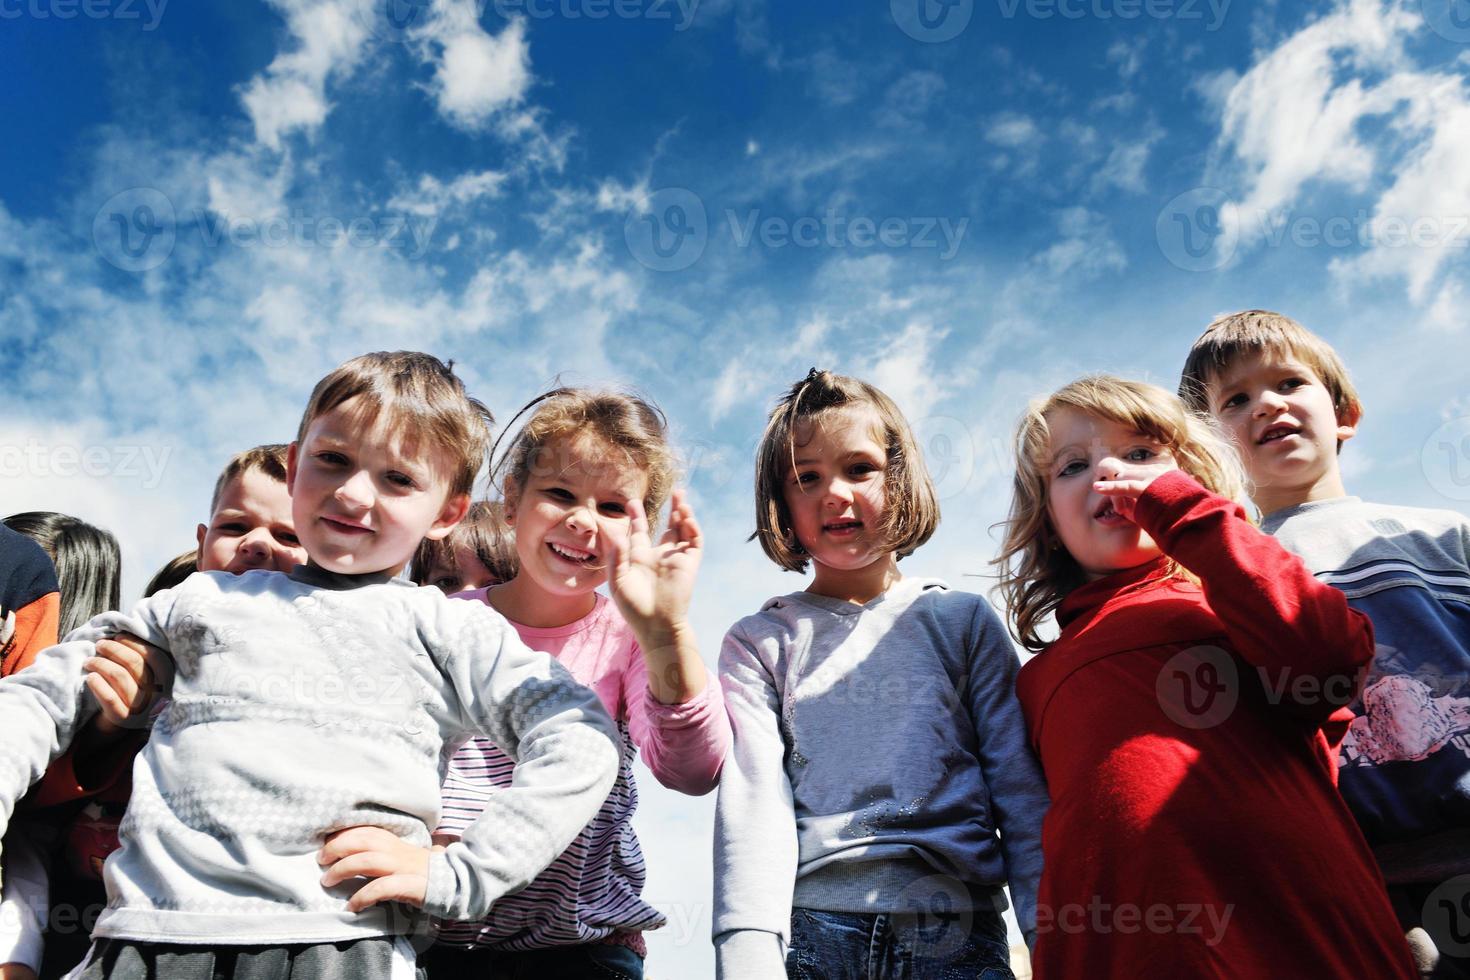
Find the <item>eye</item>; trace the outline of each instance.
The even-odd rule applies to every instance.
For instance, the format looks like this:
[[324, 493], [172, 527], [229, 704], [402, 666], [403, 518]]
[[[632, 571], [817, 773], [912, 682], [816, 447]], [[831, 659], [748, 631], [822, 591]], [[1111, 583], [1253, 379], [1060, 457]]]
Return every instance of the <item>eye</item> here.
[[625, 505], [618, 502], [611, 501], [601, 504], [599, 509], [607, 513], [621, 516], [627, 513], [627, 509]]
[[315, 454], [315, 458], [324, 465], [331, 466], [338, 466], [347, 464], [347, 458], [344, 454], [333, 451], [322, 451]]
[[1298, 377], [1292, 377], [1281, 382], [1280, 387], [1285, 390], [1291, 390], [1308, 384], [1305, 379]]
[[443, 577], [429, 583], [447, 594], [452, 594], [461, 590], [460, 583], [457, 578], [449, 577]]
[[1125, 454], [1125, 460], [1132, 462], [1145, 462], [1153, 458], [1159, 454], [1155, 451], [1144, 447], [1135, 447]]
[[878, 471], [879, 467], [870, 462], [864, 461], [853, 464], [849, 469], [851, 475], [860, 477], [869, 475]]
[[572, 494], [567, 489], [560, 487], [548, 487], [542, 491], [548, 498], [562, 502], [567, 502], [573, 499]]
[[406, 474], [396, 471], [391, 471], [386, 475], [386, 479], [395, 486], [405, 489], [411, 489], [416, 488], [416, 484], [412, 478]]
[[1222, 409], [1237, 407], [1245, 404], [1246, 399], [1244, 393], [1236, 393], [1225, 400], [1222, 404]]
[[798, 474], [793, 481], [799, 485], [806, 485], [814, 482], [817, 478], [817, 474], [811, 471], [807, 471]]
[[229, 522], [216, 527], [217, 531], [233, 534], [241, 534], [245, 533], [249, 530], [243, 523], [237, 522]]
[[1084, 470], [1087, 465], [1085, 461], [1079, 459], [1075, 459], [1067, 462], [1057, 474], [1060, 478], [1076, 474]]
[[299, 545], [299, 538], [294, 532], [278, 531], [275, 536], [280, 542], [290, 545]]

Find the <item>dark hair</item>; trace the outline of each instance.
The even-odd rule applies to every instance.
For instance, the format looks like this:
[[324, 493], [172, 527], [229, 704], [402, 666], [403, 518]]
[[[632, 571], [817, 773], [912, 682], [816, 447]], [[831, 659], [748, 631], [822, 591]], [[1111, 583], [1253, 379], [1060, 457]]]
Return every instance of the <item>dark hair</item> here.
[[51, 558], [56, 570], [60, 593], [60, 617], [58, 635], [62, 637], [100, 613], [118, 609], [120, 605], [120, 553], [117, 541], [111, 533], [70, 516], [53, 512], [26, 512], [13, 515], [3, 521], [6, 526], [36, 541]]
[[160, 591], [178, 586], [197, 570], [197, 550], [192, 548], [172, 558], [156, 572], [145, 588], [143, 596], [147, 598]]
[[218, 507], [221, 496], [230, 482], [251, 470], [255, 470], [282, 484], [287, 482], [288, 445], [283, 444], [265, 444], [236, 454], [228, 463], [216, 481], [210, 508], [211, 517]]
[[471, 505], [464, 519], [444, 538], [437, 540], [426, 539], [421, 543], [410, 564], [410, 578], [417, 586], [434, 585], [428, 578], [436, 563], [453, 564], [460, 553], [471, 552], [499, 584], [510, 581], [518, 573], [518, 561], [512, 529], [505, 523], [502, 502], [478, 501]]
[[755, 481], [757, 538], [766, 554], [783, 569], [804, 572], [809, 560], [796, 538], [782, 488], [794, 464], [798, 422], [815, 418], [828, 411], [851, 407], [867, 407], [874, 413], [878, 428], [875, 436], [885, 449], [887, 464], [884, 485], [886, 505], [881, 531], [898, 559], [910, 554], [931, 537], [941, 519], [937, 496], [911, 428], [894, 402], [878, 388], [860, 380], [813, 368], [804, 379], [792, 385], [771, 412], [757, 452]]

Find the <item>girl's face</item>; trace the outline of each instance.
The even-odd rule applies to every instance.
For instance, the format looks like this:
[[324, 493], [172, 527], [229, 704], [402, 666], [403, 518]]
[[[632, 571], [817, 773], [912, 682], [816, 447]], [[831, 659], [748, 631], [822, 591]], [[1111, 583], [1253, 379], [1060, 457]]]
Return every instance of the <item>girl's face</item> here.
[[1047, 515], [1062, 545], [1091, 580], [1156, 559], [1161, 553], [1152, 539], [1137, 525], [1117, 514], [1109, 498], [1092, 489], [1094, 482], [1113, 478], [1122, 465], [1146, 469], [1155, 475], [1178, 468], [1171, 450], [1152, 439], [1110, 420], [1068, 408], [1060, 408], [1048, 414], [1050, 437], [1047, 458], [1043, 464], [1047, 488]]
[[828, 410], [795, 425], [795, 468], [789, 471], [782, 492], [797, 540], [819, 566], [841, 571], [863, 568], [890, 551], [881, 529], [886, 504], [885, 487], [887, 451], [880, 441], [883, 426], [873, 410], [865, 406]]
[[555, 438], [541, 449], [532, 463], [524, 484], [507, 493], [505, 519], [514, 530], [521, 577], [525, 577], [545, 592], [560, 596], [589, 594], [607, 579], [608, 539], [626, 544], [630, 528], [629, 502], [643, 499], [647, 489], [647, 476], [622, 454], [593, 436]]

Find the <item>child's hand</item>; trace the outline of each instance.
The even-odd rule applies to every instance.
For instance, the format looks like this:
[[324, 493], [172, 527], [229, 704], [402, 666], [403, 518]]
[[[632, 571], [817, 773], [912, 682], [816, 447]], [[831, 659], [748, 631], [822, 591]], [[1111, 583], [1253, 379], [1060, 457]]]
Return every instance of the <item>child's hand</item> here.
[[97, 734], [112, 738], [126, 728], [142, 728], [155, 698], [172, 682], [173, 663], [165, 652], [125, 632], [110, 640], [99, 640], [96, 646], [96, 655], [84, 663], [87, 685], [102, 708], [95, 724]]
[[349, 901], [349, 911], [358, 912], [384, 901], [398, 901], [422, 908], [426, 897], [430, 855], [443, 847], [424, 848], [413, 845], [387, 830], [376, 826], [357, 826], [338, 831], [328, 836], [318, 855], [318, 863], [327, 869], [321, 880], [324, 887], [331, 887], [354, 877], [365, 877], [374, 879], [361, 887]]
[[1105, 459], [1099, 464], [1098, 471], [1102, 478], [1093, 484], [1094, 490], [1112, 499], [1113, 506], [1119, 515], [1131, 521], [1135, 518], [1137, 500], [1157, 477], [1176, 468], [1170, 460], [1166, 465], [1158, 463], [1146, 465], [1126, 463], [1111, 459]]
[[679, 627], [685, 620], [702, 555], [702, 533], [682, 490], [674, 490], [668, 527], [656, 546], [651, 541], [648, 520], [640, 500], [630, 501], [631, 529], [625, 545], [609, 535], [606, 539], [609, 557], [609, 590], [624, 618], [641, 638], [660, 630], [667, 631]]

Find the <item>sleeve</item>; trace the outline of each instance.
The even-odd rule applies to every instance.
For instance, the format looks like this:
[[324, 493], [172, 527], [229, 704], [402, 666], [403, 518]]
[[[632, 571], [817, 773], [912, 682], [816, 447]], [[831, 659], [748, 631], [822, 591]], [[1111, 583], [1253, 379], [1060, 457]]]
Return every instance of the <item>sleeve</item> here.
[[1036, 925], [1036, 896], [1042, 868], [1042, 822], [1050, 801], [1041, 768], [1030, 748], [1027, 729], [1015, 688], [1020, 662], [997, 613], [982, 598], [979, 602], [977, 635], [969, 666], [968, 706], [977, 736], [979, 765], [991, 800], [1007, 874], [1007, 881], [1018, 924], [1029, 946], [1034, 942]]
[[1237, 654], [1260, 671], [1270, 699], [1318, 727], [1355, 699], [1374, 654], [1374, 634], [1368, 616], [1350, 608], [1342, 591], [1318, 581], [1298, 558], [1250, 523], [1240, 505], [1211, 493], [1182, 471], [1173, 471], [1155, 479], [1137, 501], [1136, 518], [1165, 554], [1199, 578], [1210, 609], [1220, 619]]
[[618, 733], [595, 692], [581, 685], [549, 655], [528, 649], [497, 614], [480, 605], [444, 600], [435, 605], [442, 619], [438, 635], [457, 639], [435, 653], [451, 689], [449, 701], [458, 705], [460, 730], [485, 735], [517, 763], [510, 788], [490, 795], [482, 813], [464, 831], [460, 840], [431, 856], [425, 910], [442, 918], [469, 920], [486, 918], [494, 901], [527, 884], [569, 846], [583, 827], [592, 820], [615, 782], [619, 764]]
[[40, 651], [55, 644], [58, 640], [59, 618], [59, 593], [53, 591], [37, 598], [14, 611], [14, 630], [4, 648], [3, 664], [0, 664], [0, 674], [7, 676], [30, 665]]
[[54, 831], [28, 821], [12, 826], [4, 842], [4, 885], [0, 903], [0, 964], [16, 963], [28, 966], [35, 974], [40, 972], [50, 901], [48, 854]]
[[665, 787], [693, 796], [705, 795], [716, 786], [731, 739], [730, 725], [720, 685], [713, 671], [707, 671], [706, 687], [691, 700], [678, 704], [663, 704], [654, 697], [647, 683], [647, 664], [640, 646], [634, 642], [624, 670], [623, 687], [628, 708], [630, 733], [650, 771]]
[[132, 616], [111, 612], [102, 614], [69, 634], [65, 641], [41, 652], [30, 667], [0, 680], [0, 780], [0, 837], [6, 832], [16, 803], [45, 771], [48, 765], [69, 745], [82, 726], [97, 712], [98, 704], [85, 687], [82, 664], [95, 653], [96, 640], [128, 631], [167, 651], [169, 642], [162, 628], [173, 600], [170, 592], [162, 592], [141, 602]]
[[720, 778], [714, 834], [714, 899], [713, 932], [719, 980], [764, 980], [785, 975], [785, 954], [799, 854], [793, 795], [784, 767], [785, 745], [780, 729], [780, 698], [770, 672], [737, 627], [726, 635], [720, 655], [720, 672], [733, 734], [732, 749]]

